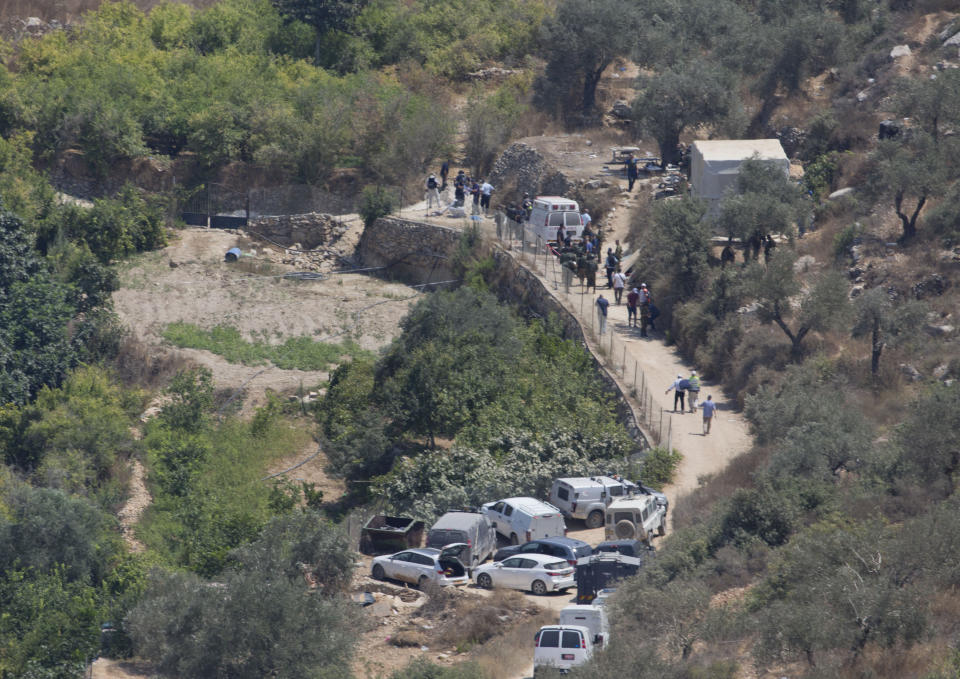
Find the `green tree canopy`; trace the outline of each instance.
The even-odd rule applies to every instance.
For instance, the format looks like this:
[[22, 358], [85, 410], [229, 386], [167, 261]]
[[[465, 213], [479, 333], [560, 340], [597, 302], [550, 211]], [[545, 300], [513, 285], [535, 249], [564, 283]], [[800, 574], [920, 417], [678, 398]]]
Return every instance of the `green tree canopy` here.
[[664, 163], [678, 162], [679, 158], [677, 147], [682, 132], [689, 127], [718, 123], [731, 112], [736, 104], [736, 79], [732, 73], [717, 65], [700, 60], [692, 60], [670, 66], [654, 75], [642, 76], [638, 83], [640, 93], [633, 105], [634, 115], [641, 129], [656, 139]]
[[[848, 305], [846, 282], [839, 273], [830, 271], [816, 275], [806, 290], [793, 267], [797, 259], [796, 254], [785, 249], [778, 249], [766, 266], [755, 262], [744, 274], [744, 291], [757, 302], [760, 320], [774, 323], [780, 328], [791, 342], [791, 352], [795, 360], [802, 356], [803, 343], [810, 331], [825, 330], [842, 322]], [[793, 328], [789, 324], [791, 319], [795, 324]]]
[[537, 84], [537, 100], [540, 108], [567, 113], [576, 111], [586, 118], [593, 115], [596, 102], [596, 90], [604, 71], [616, 58], [629, 55], [634, 47], [639, 25], [639, 17], [634, 4], [628, 0], [561, 0], [553, 17], [545, 21], [540, 42], [543, 46], [547, 61], [545, 75]]

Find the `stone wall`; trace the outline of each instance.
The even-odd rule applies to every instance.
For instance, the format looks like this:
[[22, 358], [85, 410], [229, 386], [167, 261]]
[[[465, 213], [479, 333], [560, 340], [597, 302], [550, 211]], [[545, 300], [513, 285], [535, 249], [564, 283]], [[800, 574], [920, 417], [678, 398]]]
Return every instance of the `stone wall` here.
[[313, 249], [329, 243], [335, 238], [340, 236], [345, 228], [332, 215], [320, 213], [253, 218], [249, 220], [247, 229], [271, 241], [286, 246], [298, 244], [304, 249]]
[[[360, 260], [365, 267], [386, 266], [385, 276], [412, 284], [453, 279], [448, 260], [457, 248], [461, 232], [455, 229], [389, 217], [378, 219], [374, 225], [364, 231], [358, 250]], [[499, 299], [518, 307], [527, 318], [546, 318], [552, 316], [559, 322], [564, 337], [586, 346], [585, 335], [577, 318], [563, 307], [540, 280], [506, 252], [497, 249], [493, 255], [496, 265], [495, 286]], [[591, 354], [598, 375], [616, 404], [618, 418], [636, 443], [638, 452], [649, 448], [648, 439], [641, 429], [632, 408], [616, 380], [598, 360]]]
[[394, 217], [384, 217], [377, 220], [372, 226], [365, 229], [358, 247], [359, 260], [364, 267], [387, 267], [385, 275], [412, 285], [453, 279], [450, 260], [459, 243], [461, 231], [447, 227], [420, 223]]

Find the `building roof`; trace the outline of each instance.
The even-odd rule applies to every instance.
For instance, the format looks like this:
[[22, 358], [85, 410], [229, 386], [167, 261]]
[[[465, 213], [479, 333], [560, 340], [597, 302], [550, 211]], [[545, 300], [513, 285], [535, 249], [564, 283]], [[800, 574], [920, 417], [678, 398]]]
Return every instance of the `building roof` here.
[[761, 160], [788, 160], [779, 139], [756, 139], [754, 140], [704, 140], [696, 141], [692, 144], [699, 152], [705, 162], [733, 160], [742, 160], [757, 154]]

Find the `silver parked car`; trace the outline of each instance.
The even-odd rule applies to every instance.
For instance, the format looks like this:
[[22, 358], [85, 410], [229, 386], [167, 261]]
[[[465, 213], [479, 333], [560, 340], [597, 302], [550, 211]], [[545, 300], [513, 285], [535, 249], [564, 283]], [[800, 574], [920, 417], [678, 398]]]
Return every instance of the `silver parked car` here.
[[409, 549], [390, 555], [376, 557], [373, 561], [371, 574], [374, 579], [390, 578], [414, 584], [421, 588], [430, 583], [442, 586], [465, 584], [470, 580], [465, 567], [458, 557], [469, 546], [465, 544], [451, 544], [442, 549], [423, 548]]

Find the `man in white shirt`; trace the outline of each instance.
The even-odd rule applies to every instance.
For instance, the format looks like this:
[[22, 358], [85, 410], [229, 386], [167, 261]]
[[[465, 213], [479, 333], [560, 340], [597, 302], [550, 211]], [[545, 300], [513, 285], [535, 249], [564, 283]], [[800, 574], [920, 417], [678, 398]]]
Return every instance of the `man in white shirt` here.
[[484, 179], [480, 187], [480, 205], [484, 215], [488, 214], [489, 210], [491, 195], [495, 188]]

